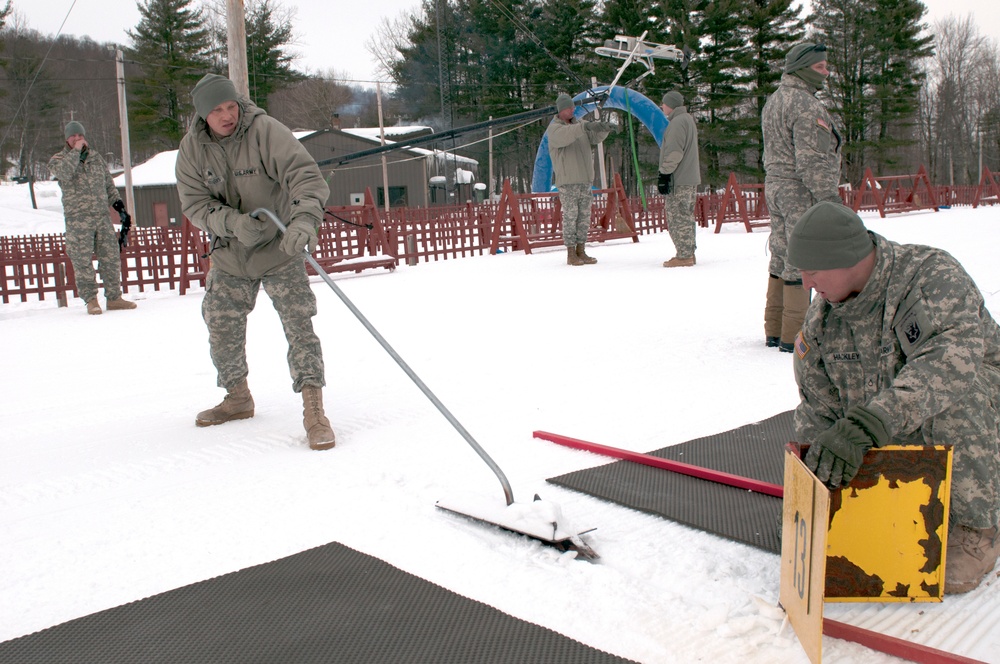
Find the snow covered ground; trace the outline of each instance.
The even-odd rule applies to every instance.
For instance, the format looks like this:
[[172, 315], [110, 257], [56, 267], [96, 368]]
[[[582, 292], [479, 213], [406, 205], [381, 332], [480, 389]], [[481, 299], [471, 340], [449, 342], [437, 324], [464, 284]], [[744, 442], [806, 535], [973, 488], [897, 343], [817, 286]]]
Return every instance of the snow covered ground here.
[[[88, 317], [79, 299], [61, 310], [51, 301], [0, 305], [0, 337], [4, 350], [0, 408], [0, 641], [21, 636], [74, 618], [336, 540], [437, 584], [609, 652], [645, 663], [806, 663], [807, 658], [778, 610], [779, 556], [551, 485], [545, 479], [610, 460], [531, 438], [536, 428], [643, 452], [750, 423], [796, 406], [790, 356], [763, 347], [762, 314], [766, 275], [766, 231], [749, 234], [733, 223], [720, 234], [699, 228], [697, 268], [665, 270], [659, 264], [674, 253], [666, 233], [593, 247], [598, 266], [567, 268], [562, 250], [470, 258], [335, 277], [338, 284], [510, 478], [518, 503], [538, 494], [557, 503], [574, 525], [598, 528], [587, 537], [602, 559], [595, 565], [435, 509], [436, 500], [503, 499], [501, 486], [489, 469], [320, 279], [314, 282], [327, 370], [326, 407], [339, 439], [332, 451], [312, 453], [305, 444], [299, 397], [291, 391], [280, 324], [264, 293], [249, 323], [250, 384], [257, 404], [256, 418], [212, 428], [195, 428], [194, 415], [220, 400], [200, 312], [201, 292], [129, 292], [139, 309]], [[977, 659], [1000, 664], [1000, 579], [942, 604], [826, 604], [826, 616]], [[994, 315], [1000, 317], [999, 209], [955, 209], [890, 217], [864, 214], [871, 228], [895, 240], [941, 245], [960, 259], [978, 282]], [[0, 231], [9, 234], [61, 232], [61, 207], [54, 183], [37, 183], [40, 211], [31, 210], [26, 185], [0, 185]], [[899, 661], [855, 644], [825, 638], [825, 662], [869, 664]]]

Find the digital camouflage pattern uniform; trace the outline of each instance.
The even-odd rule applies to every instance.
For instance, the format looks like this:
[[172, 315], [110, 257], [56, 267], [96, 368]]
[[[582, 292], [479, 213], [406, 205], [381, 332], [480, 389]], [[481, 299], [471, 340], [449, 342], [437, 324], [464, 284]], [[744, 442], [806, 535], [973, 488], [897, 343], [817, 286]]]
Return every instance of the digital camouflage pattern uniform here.
[[765, 195], [771, 220], [769, 273], [789, 282], [802, 281], [799, 271], [786, 263], [788, 238], [795, 224], [805, 211], [819, 201], [841, 202], [838, 189], [841, 166], [841, 139], [826, 108], [815, 96], [815, 89], [798, 76], [786, 73], [782, 75], [778, 89], [767, 99], [762, 114], [762, 126], [764, 149]]
[[873, 273], [860, 295], [838, 304], [818, 297], [812, 302], [795, 345], [794, 370], [802, 401], [794, 413], [797, 440], [808, 444], [834, 424], [852, 406], [864, 406], [879, 416], [891, 437], [891, 445], [954, 445], [950, 523], [980, 529], [993, 528], [1000, 518], [1000, 328], [985, 307], [983, 297], [970, 276], [954, 258], [942, 250], [918, 245], [900, 245], [870, 232], [876, 243], [877, 256]]
[[673, 192], [664, 196], [665, 212], [670, 236], [678, 258], [689, 258], [696, 254], [696, 225], [694, 214], [697, 186], [701, 183], [697, 125], [694, 119], [687, 111], [687, 106], [679, 106], [670, 113], [667, 128], [661, 141], [659, 173], [672, 174]]
[[563, 222], [563, 242], [566, 247], [585, 244], [591, 222], [592, 188], [595, 176], [593, 146], [604, 140], [614, 128], [611, 123], [603, 121], [585, 121], [574, 117], [569, 123], [557, 117], [552, 120], [545, 133], [548, 139], [548, 148], [553, 168], [553, 183], [558, 189]]
[[98, 261], [98, 269], [107, 299], [114, 300], [121, 297], [121, 268], [118, 238], [110, 217], [109, 208], [121, 199], [104, 159], [97, 151], [88, 149], [86, 159], [81, 162], [81, 150], [66, 146], [49, 160], [48, 168], [57, 180], [61, 189], [66, 227], [66, 242], [67, 252], [73, 266], [78, 296], [86, 302], [97, 296], [98, 288], [93, 262], [94, 254]]
[[229, 390], [242, 382], [248, 374], [246, 355], [246, 322], [261, 286], [270, 297], [282, 323], [289, 347], [287, 356], [294, 392], [301, 392], [304, 386], [325, 387], [325, 375], [321, 344], [313, 329], [312, 318], [317, 313], [316, 300], [307, 276], [303, 256], [290, 256], [280, 248], [282, 236], [278, 228], [265, 219], [260, 239], [250, 247], [238, 241], [234, 233], [238, 217], [262, 207], [272, 210], [286, 225], [304, 218], [318, 230], [329, 191], [317, 164], [289, 129], [247, 100], [240, 99], [240, 123], [231, 136], [215, 140], [203, 118], [197, 118], [181, 142], [176, 167], [179, 194], [185, 216], [197, 227], [212, 234], [211, 265], [201, 312], [209, 330], [210, 352], [218, 373], [218, 385]]

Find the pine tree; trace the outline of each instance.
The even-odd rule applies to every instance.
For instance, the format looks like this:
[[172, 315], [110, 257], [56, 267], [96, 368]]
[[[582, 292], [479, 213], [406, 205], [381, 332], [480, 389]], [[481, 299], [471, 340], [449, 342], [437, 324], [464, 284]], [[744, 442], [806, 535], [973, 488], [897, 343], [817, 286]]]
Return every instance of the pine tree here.
[[918, 68], [919, 60], [932, 54], [931, 37], [919, 38], [924, 26], [918, 23], [926, 9], [919, 0], [815, 0], [812, 21], [820, 39], [829, 45], [828, 60], [831, 71], [829, 88], [843, 121], [845, 143], [843, 151], [846, 176], [849, 182], [859, 183], [867, 166], [880, 173], [883, 165], [888, 165], [890, 153], [913, 141], [910, 129], [917, 112], [917, 96], [923, 75]]
[[246, 19], [247, 58], [250, 100], [266, 110], [269, 94], [304, 77], [292, 68], [293, 56], [289, 55], [285, 49], [293, 40], [290, 18], [278, 16], [279, 4], [270, 0], [263, 0], [251, 6]]
[[801, 8], [797, 5], [792, 7], [793, 0], [752, 0], [748, 7], [746, 22], [746, 47], [737, 58], [737, 65], [751, 72], [747, 104], [754, 123], [752, 157], [748, 155], [747, 173], [754, 173], [754, 180], [763, 182], [763, 141], [761, 125], [762, 110], [767, 97], [775, 91], [782, 74], [785, 54], [794, 43], [803, 41], [805, 20], [801, 16]]
[[142, 18], [134, 31], [127, 31], [132, 43], [128, 53], [138, 67], [139, 74], [129, 82], [129, 105], [132, 142], [136, 150], [176, 148], [185, 131], [193, 111], [190, 99], [190, 91], [194, 85], [208, 70], [209, 34], [203, 23], [202, 11], [189, 8], [193, 0], [149, 0], [138, 5]]

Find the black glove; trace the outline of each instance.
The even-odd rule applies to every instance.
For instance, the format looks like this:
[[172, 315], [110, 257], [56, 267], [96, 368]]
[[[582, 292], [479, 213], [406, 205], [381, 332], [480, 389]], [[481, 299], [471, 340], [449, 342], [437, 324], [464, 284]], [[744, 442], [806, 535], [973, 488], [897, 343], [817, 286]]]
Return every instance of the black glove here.
[[848, 485], [855, 476], [863, 462], [864, 455], [872, 447], [880, 447], [888, 443], [891, 438], [882, 420], [872, 411], [863, 407], [856, 407], [848, 410], [844, 417], [826, 431], [819, 435], [810, 447], [804, 460], [805, 465], [815, 474], [818, 479], [832, 489]]
[[86, 159], [88, 155], [88, 146], [85, 145], [81, 148], [80, 153], [80, 162], [85, 162]]
[[120, 214], [121, 228], [119, 234], [119, 240], [120, 252], [127, 245], [128, 239], [128, 234], [131, 227], [131, 217], [126, 210], [123, 202], [120, 199], [111, 206]]
[[657, 189], [661, 195], [670, 195], [673, 191], [673, 186], [672, 173], [670, 174], [659, 173]]

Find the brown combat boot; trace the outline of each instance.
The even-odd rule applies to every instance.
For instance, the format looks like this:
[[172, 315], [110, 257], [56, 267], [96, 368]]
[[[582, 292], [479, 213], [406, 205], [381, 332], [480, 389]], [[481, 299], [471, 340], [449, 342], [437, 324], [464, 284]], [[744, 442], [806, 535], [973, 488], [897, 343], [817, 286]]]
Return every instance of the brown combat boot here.
[[135, 309], [138, 305], [134, 302], [128, 301], [121, 297], [107, 301], [107, 308], [109, 311], [114, 310], [128, 310]]
[[91, 315], [99, 315], [103, 313], [96, 296], [86, 301], [87, 314]]
[[978, 587], [985, 577], [993, 570], [1000, 555], [1000, 528], [978, 529], [958, 525], [950, 529], [947, 545], [944, 594], [959, 594], [968, 592]]
[[213, 408], [200, 412], [196, 417], [196, 425], [202, 427], [222, 424], [234, 420], [246, 419], [254, 417], [254, 402], [246, 381], [244, 379], [240, 384], [228, 390], [222, 402]]
[[590, 256], [585, 253], [585, 244], [577, 244], [576, 247], [576, 253], [584, 265], [591, 264], [595, 264], [598, 262], [596, 258]]
[[791, 284], [785, 282], [782, 291], [783, 308], [779, 349], [782, 352], [792, 352], [794, 348], [794, 340], [801, 328], [810, 302], [809, 291], [804, 288], [800, 282]]
[[783, 281], [777, 276], [769, 275], [764, 316], [765, 346], [770, 347], [778, 347], [780, 342], [782, 323], [783, 299]]
[[681, 258], [676, 256], [663, 263], [663, 267], [667, 268], [686, 267], [694, 266], [696, 263], [696, 259], [694, 255], [686, 258]]
[[567, 246], [567, 265], [576, 266], [582, 265], [584, 264], [583, 260], [579, 257], [575, 246]]
[[322, 393], [322, 387], [304, 386], [301, 391], [304, 408], [304, 425], [307, 435], [310, 448], [314, 450], [326, 450], [335, 446], [335, 435], [324, 412]]

